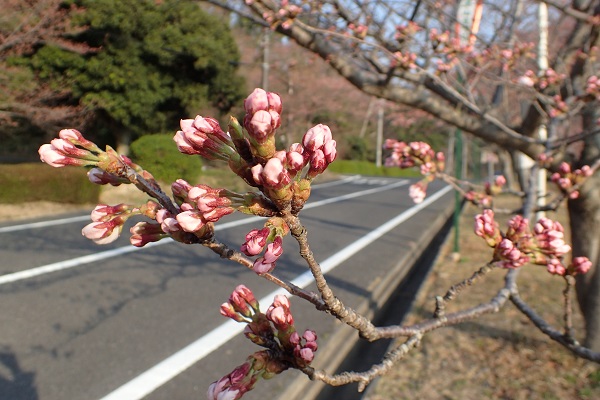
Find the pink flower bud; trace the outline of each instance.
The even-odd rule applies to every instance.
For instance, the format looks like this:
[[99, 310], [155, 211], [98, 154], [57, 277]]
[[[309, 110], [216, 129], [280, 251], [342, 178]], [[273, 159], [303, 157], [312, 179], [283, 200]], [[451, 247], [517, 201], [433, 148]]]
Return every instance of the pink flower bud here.
[[268, 245], [264, 257], [265, 262], [273, 264], [282, 254], [283, 252], [282, 244], [282, 240], [281, 236], [277, 236], [273, 242]]
[[162, 230], [161, 225], [157, 223], [143, 222], [139, 222], [130, 229], [130, 233], [133, 235], [130, 238], [130, 243], [134, 246], [138, 247], [142, 247], [151, 242], [155, 242], [161, 240], [165, 235]]
[[427, 186], [422, 182], [418, 182], [418, 183], [411, 185], [409, 189], [409, 195], [414, 202], [414, 203], [418, 204], [420, 203], [425, 199], [426, 195], [426, 190]]
[[261, 253], [263, 249], [266, 244], [267, 239], [270, 234], [270, 228], [264, 228], [260, 230], [255, 229], [251, 230], [246, 236], [246, 242], [242, 245], [241, 250], [243, 253], [249, 256], [253, 256]]
[[[263, 185], [276, 189], [282, 188], [290, 184], [291, 179], [287, 171], [284, 167], [282, 162], [277, 158], [270, 158], [267, 162], [263, 168], [261, 174]], [[254, 169], [253, 171], [252, 171], [254, 176]]]
[[[260, 88], [256, 88], [244, 101], [244, 108], [247, 114], [255, 114], [258, 110], [268, 111], [269, 107], [269, 99], [266, 91]], [[281, 104], [281, 100], [279, 98], [279, 104]]]
[[565, 162], [562, 162], [559, 167], [559, 172], [562, 174], [566, 174], [571, 172], [571, 168], [569, 164]]
[[591, 261], [586, 257], [574, 257], [572, 263], [572, 267], [574, 271], [575, 274], [585, 274], [591, 269], [592, 265]]
[[303, 138], [303, 143], [304, 148], [311, 152], [321, 148], [328, 141], [332, 140], [332, 135], [328, 125], [318, 124], [312, 128], [307, 131]]
[[82, 230], [82, 235], [100, 245], [107, 244], [112, 242], [116, 240], [119, 236], [123, 225], [118, 223], [118, 219], [114, 219], [106, 222], [93, 222], [85, 226]]
[[275, 267], [276, 266], [272, 263], [266, 263], [264, 257], [259, 257], [254, 263], [252, 268], [255, 273], [260, 274], [264, 274], [272, 271]]
[[88, 178], [91, 183], [101, 185], [109, 184], [112, 186], [118, 186], [124, 183], [131, 183], [127, 179], [121, 178], [113, 174], [107, 172], [99, 168], [91, 168], [87, 173]]
[[196, 212], [192, 211], [185, 211], [177, 214], [176, 219], [182, 229], [187, 232], [196, 232], [200, 230], [205, 224], [205, 222], [200, 214]]
[[274, 131], [273, 125], [272, 124], [273, 120], [269, 112], [260, 110], [254, 113], [245, 126], [249, 133], [254, 139], [260, 143], [262, 143], [268, 139]]

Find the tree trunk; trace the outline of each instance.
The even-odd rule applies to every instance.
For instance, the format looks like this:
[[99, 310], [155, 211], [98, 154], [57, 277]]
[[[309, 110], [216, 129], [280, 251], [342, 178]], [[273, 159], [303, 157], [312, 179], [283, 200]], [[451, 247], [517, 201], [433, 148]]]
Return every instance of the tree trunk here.
[[120, 154], [125, 155], [129, 155], [129, 151], [131, 142], [132, 134], [131, 136], [131, 131], [125, 128], [120, 128], [122, 129], [117, 130], [115, 134], [116, 138], [116, 151]]
[[593, 264], [593, 268], [586, 274], [577, 277], [577, 295], [580, 307], [585, 319], [586, 329], [585, 345], [596, 351], [600, 351], [600, 268], [598, 268], [600, 251], [600, 177], [596, 173], [582, 188], [578, 199], [569, 201], [570, 224], [572, 235], [573, 257], [582, 256], [587, 256]]
[[[600, 258], [600, 174], [596, 173], [588, 179], [580, 190], [580, 196], [576, 199], [570, 200], [568, 204], [573, 250], [573, 257], [584, 256], [588, 257], [594, 266], [587, 274], [577, 277], [577, 295], [579, 304], [585, 319], [586, 329], [585, 345], [595, 351], [600, 351], [600, 270], [599, 266]], [[579, 166], [592, 163], [600, 154], [600, 134], [587, 137], [580, 159]], [[584, 129], [592, 130], [595, 126], [597, 118], [597, 104], [593, 103], [586, 107], [582, 113]]]

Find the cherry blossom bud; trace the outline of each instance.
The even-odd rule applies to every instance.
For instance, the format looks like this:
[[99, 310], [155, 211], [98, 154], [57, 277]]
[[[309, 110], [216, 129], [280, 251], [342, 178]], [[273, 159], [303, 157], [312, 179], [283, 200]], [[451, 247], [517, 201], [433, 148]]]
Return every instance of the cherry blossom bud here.
[[[268, 111], [269, 107], [269, 99], [266, 91], [260, 88], [256, 88], [244, 101], [244, 108], [247, 114], [255, 114], [258, 110]], [[281, 104], [281, 100], [279, 98], [279, 104]]]
[[559, 172], [562, 174], [566, 174], [570, 172], [571, 172], [571, 168], [569, 164], [565, 162], [562, 162], [559, 166]]
[[273, 120], [270, 113], [266, 111], [259, 110], [255, 113], [252, 116], [245, 125], [246, 129], [253, 139], [254, 139], [259, 143], [263, 143], [271, 136], [274, 131], [273, 124]]
[[41, 161], [53, 167], [63, 167], [68, 165], [77, 166], [82, 166], [95, 165], [98, 163], [91, 161], [69, 156], [51, 144], [44, 144], [39, 148], [38, 152], [40, 156]]
[[82, 134], [78, 130], [74, 129], [64, 129], [59, 132], [59, 137], [64, 140], [71, 142], [72, 144], [80, 146], [90, 151], [97, 153], [101, 152], [101, 151], [96, 144], [84, 138]]
[[176, 215], [176, 219], [179, 225], [184, 231], [189, 232], [196, 232], [200, 230], [205, 224], [205, 222], [202, 217], [198, 212], [192, 211], [185, 211]]
[[256, 273], [260, 275], [271, 272], [275, 267], [275, 264], [266, 262], [264, 257], [261, 257], [256, 260], [255, 261], [252, 268]]
[[82, 230], [82, 235], [100, 245], [111, 243], [118, 238], [122, 229], [122, 222], [119, 218], [115, 218], [106, 222], [93, 222], [85, 226]]
[[224, 316], [232, 319], [237, 322], [249, 322], [244, 316], [239, 313], [238, 312], [230, 302], [224, 302], [220, 307], [220, 314]]
[[166, 236], [162, 229], [160, 224], [156, 223], [144, 222], [139, 222], [130, 229], [130, 233], [133, 235], [130, 238], [130, 243], [134, 246], [138, 247], [142, 247], [151, 242], [155, 242], [160, 240]]
[[97, 222], [104, 222], [110, 220], [118, 215], [121, 215], [125, 213], [130, 209], [129, 205], [122, 203], [114, 206], [110, 206], [105, 204], [98, 204], [91, 213], [91, 217], [92, 221]]
[[113, 186], [118, 186], [125, 183], [126, 184], [130, 183], [128, 180], [107, 172], [99, 168], [91, 168], [87, 173], [88, 178], [91, 183], [101, 185], [109, 184]]
[[475, 233], [476, 235], [484, 238], [489, 237], [495, 238], [499, 235], [498, 226], [494, 219], [494, 214], [493, 210], [489, 209], [485, 209], [482, 214], [476, 215], [475, 220]]
[[565, 267], [562, 264], [557, 258], [550, 258], [546, 260], [547, 271], [551, 274], [563, 276], [566, 275], [567, 271]]
[[[287, 171], [284, 167], [282, 162], [277, 158], [272, 158], [267, 161], [261, 172], [261, 176], [262, 184], [271, 188], [276, 189], [280, 189], [290, 184], [291, 179]], [[254, 169], [253, 171], [252, 171], [254, 176]]]
[[265, 252], [264, 259], [266, 263], [274, 264], [277, 260], [283, 253], [282, 240], [281, 236], [277, 236], [273, 242], [267, 245], [267, 249]]
[[241, 251], [245, 254], [249, 256], [253, 256], [258, 254], [262, 252], [266, 244], [267, 239], [271, 232], [269, 228], [264, 228], [260, 230], [256, 229], [251, 230], [246, 236], [246, 240], [242, 246]]
[[528, 262], [529, 258], [519, 250], [511, 240], [505, 238], [499, 243], [497, 247], [497, 251], [501, 259], [498, 263], [500, 267], [513, 269], [521, 266]]
[[332, 135], [328, 125], [318, 124], [312, 128], [307, 131], [303, 138], [303, 142], [302, 143], [305, 149], [313, 153], [316, 149], [322, 148], [324, 144], [332, 139]]
[[414, 202], [414, 203], [418, 204], [422, 202], [425, 198], [426, 196], [426, 191], [427, 185], [422, 182], [422, 181], [417, 183], [410, 186], [409, 191], [409, 195]]
[[592, 264], [590, 260], [586, 257], [574, 257], [572, 263], [573, 274], [584, 274], [588, 272], [591, 268]]

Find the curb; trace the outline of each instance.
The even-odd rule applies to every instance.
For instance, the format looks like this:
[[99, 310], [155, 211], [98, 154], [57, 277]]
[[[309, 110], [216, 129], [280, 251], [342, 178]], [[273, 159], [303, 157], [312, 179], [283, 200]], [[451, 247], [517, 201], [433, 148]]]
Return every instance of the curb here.
[[[428, 228], [424, 230], [421, 240], [413, 245], [390, 271], [381, 279], [381, 283], [372, 290], [371, 300], [365, 300], [355, 309], [361, 314], [372, 320], [381, 316], [381, 312], [403, 281], [409, 274], [419, 259], [436, 239], [438, 235], [451, 218], [454, 210], [454, 203], [451, 202]], [[359, 337], [356, 332], [340, 328], [336, 330], [323, 348], [319, 348], [319, 358], [328, 361], [320, 365], [320, 369], [332, 372], [337, 370], [344, 361], [348, 362], [347, 358], [359, 341]], [[327, 387], [324, 383], [311, 381], [303, 374], [293, 380], [276, 400], [313, 400], [317, 398], [322, 390]], [[375, 307], [372, 299], [376, 299]]]

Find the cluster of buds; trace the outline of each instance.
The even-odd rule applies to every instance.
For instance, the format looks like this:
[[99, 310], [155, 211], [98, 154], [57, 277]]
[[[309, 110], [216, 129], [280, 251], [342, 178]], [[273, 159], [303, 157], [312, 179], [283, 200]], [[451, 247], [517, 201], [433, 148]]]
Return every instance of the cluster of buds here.
[[585, 90], [586, 94], [596, 99], [596, 100], [600, 100], [600, 79], [596, 76], [594, 75], [589, 77], [586, 83], [586, 88]]
[[232, 199], [243, 201], [243, 199], [235, 198], [236, 194], [222, 189], [214, 189], [209, 186], [200, 184], [193, 186], [182, 179], [177, 179], [172, 185], [173, 195], [179, 205], [180, 211], [175, 217], [182, 229], [187, 232], [193, 233], [197, 232], [210, 222], [215, 222], [224, 216], [232, 213], [236, 210], [232, 205], [234, 201]]
[[524, 74], [517, 78], [517, 83], [528, 87], [535, 88], [541, 90], [551, 87], [559, 85], [563, 82], [567, 75], [557, 73], [554, 69], [548, 68], [538, 75], [532, 70], [527, 70]]
[[426, 142], [411, 142], [407, 143], [391, 139], [387, 139], [384, 144], [384, 148], [392, 151], [385, 161], [385, 165], [389, 167], [410, 168], [419, 166], [420, 173], [425, 176], [423, 180], [411, 186], [409, 192], [410, 197], [417, 203], [422, 202], [426, 195], [426, 190], [429, 183], [434, 180], [437, 173], [443, 171], [445, 167], [445, 155], [441, 152], [435, 152]]
[[392, 66], [397, 67], [408, 70], [413, 69], [417, 67], [416, 63], [417, 55], [414, 53], [407, 51], [403, 52], [399, 51], [396, 51], [392, 60]]
[[92, 167], [88, 172], [88, 178], [92, 183], [101, 185], [108, 184], [115, 186], [125, 183], [132, 183], [132, 170], [141, 177], [153, 183], [154, 179], [151, 174], [132, 162], [128, 157], [117, 154], [109, 145], [104, 152], [94, 143], [88, 140], [76, 129], [64, 129], [59, 132], [59, 137], [52, 140], [50, 144], [45, 144], [40, 147], [38, 152], [42, 161], [53, 167], [75, 166], [86, 167]]
[[[296, 5], [289, 3], [289, 0], [282, 0], [279, 9], [275, 12], [269, 11], [264, 13], [263, 17], [267, 23], [268, 22], [273, 29], [280, 25], [285, 29], [289, 29], [292, 25], [297, 16], [302, 12], [302, 8]], [[248, 5], [252, 4], [254, 0], [245, 0]]]
[[400, 25], [396, 26], [396, 31], [394, 37], [394, 39], [402, 42], [407, 40], [411, 38], [418, 32], [422, 29], [418, 24], [410, 20], [406, 25]]
[[363, 24], [357, 24], [352, 23], [348, 24], [348, 30], [352, 31], [353, 36], [359, 39], [363, 39], [367, 36], [368, 30], [368, 26]]
[[568, 104], [563, 100], [561, 96], [558, 94], [552, 97], [552, 103], [549, 107], [548, 113], [549, 117], [553, 118], [557, 118], [568, 114], [569, 110]]
[[155, 216], [157, 211], [161, 207], [153, 201], [149, 201], [140, 207], [136, 207], [125, 204], [120, 204], [113, 206], [102, 204], [97, 205], [91, 213], [91, 218], [93, 222], [85, 226], [82, 230], [82, 235], [98, 244], [107, 244], [116, 240], [119, 236], [123, 228], [124, 223], [133, 215], [143, 215], [151, 217]]
[[[131, 244], [140, 247], [169, 236], [182, 243], [195, 243], [211, 239], [214, 233], [213, 223], [235, 211], [272, 218], [279, 211], [286, 209], [297, 215], [310, 195], [310, 184], [336, 157], [336, 144], [328, 127], [320, 124], [310, 129], [304, 136], [302, 142], [291, 145], [288, 151], [275, 151], [275, 132], [281, 125], [282, 102], [277, 94], [255, 89], [244, 102], [246, 113], [243, 127], [233, 117], [226, 133], [215, 119], [201, 116], [180, 121], [180, 129], [174, 134], [174, 140], [180, 152], [190, 155], [198, 155], [206, 159], [226, 161], [231, 169], [249, 185], [259, 188], [261, 192], [236, 193], [203, 185], [194, 186], [183, 180], [178, 180], [171, 186], [176, 205], [166, 200], [153, 176], [125, 156], [117, 154], [109, 145], [104, 152], [75, 129], [61, 130], [58, 138], [39, 148], [41, 160], [56, 168], [69, 165], [91, 167], [87, 177], [92, 183], [118, 185], [122, 183], [132, 183], [158, 200], [152, 212], [147, 212], [148, 204], [138, 208], [124, 205], [110, 206], [102, 205], [97, 208], [104, 210], [105, 215], [98, 217], [98, 212], [93, 213], [92, 223], [84, 228], [83, 234], [99, 244], [113, 242], [121, 233], [124, 223], [131, 215], [144, 214], [155, 222], [140, 222], [131, 228]], [[262, 274], [271, 270], [282, 251], [281, 238], [274, 235], [264, 255], [256, 261], [255, 271]]]
[[263, 229], [253, 229], [246, 235], [245, 240], [241, 247], [241, 251], [248, 256], [255, 256], [265, 251], [263, 255], [255, 260], [253, 266], [253, 270], [258, 274], [262, 274], [270, 272], [275, 268], [275, 264], [283, 252], [282, 241], [282, 237], [288, 233], [289, 229], [283, 220], [278, 217], [273, 217], [268, 220]]
[[501, 193], [503, 188], [506, 184], [507, 182], [505, 177], [501, 175], [497, 176], [496, 176], [492, 182], [486, 182], [485, 185], [485, 193], [490, 196], [492, 196], [497, 195]]
[[250, 355], [244, 363], [236, 368], [230, 373], [210, 385], [207, 394], [207, 400], [238, 400], [247, 392], [253, 389], [259, 379], [268, 379], [284, 371], [287, 367], [272, 356], [270, 351], [266, 350], [262, 350]]
[[558, 185], [562, 192], [566, 194], [569, 198], [574, 199], [579, 198], [579, 192], [576, 187], [578, 187], [584, 180], [592, 175], [593, 171], [591, 167], [587, 165], [573, 171], [568, 163], [562, 162], [559, 166], [558, 171], [551, 175], [551, 180]]
[[[283, 295], [276, 295], [273, 302], [265, 313], [260, 312], [259, 304], [251, 290], [240, 284], [234, 291], [226, 303], [222, 304], [220, 310], [221, 314], [238, 322], [247, 324], [244, 330], [244, 335], [254, 343], [269, 349], [252, 354], [243, 365], [238, 367], [231, 373], [211, 385], [208, 392], [208, 399], [239, 399], [244, 393], [253, 388], [259, 378], [268, 379], [282, 372], [290, 367], [304, 367], [310, 365], [318, 348], [316, 332], [307, 329], [300, 338], [295, 328], [288, 298]], [[232, 397], [218, 397], [226, 394]]]
[[77, 166], [96, 166], [101, 160], [101, 156], [104, 152], [100, 149], [92, 142], [84, 138], [80, 132], [74, 129], [64, 129], [59, 132], [59, 137], [52, 140], [50, 144], [45, 144], [40, 147], [38, 152], [42, 161], [53, 167], [63, 167], [68, 165]]
[[474, 49], [471, 43], [463, 44], [457, 36], [452, 37], [449, 31], [440, 32], [434, 28], [429, 31], [429, 37], [432, 48], [437, 54], [445, 57], [437, 60], [437, 73], [444, 73], [450, 71], [457, 61], [459, 57], [472, 55]]
[[518, 214], [508, 221], [508, 227], [504, 235], [500, 230], [494, 218], [494, 213], [491, 209], [487, 209], [475, 217], [475, 234], [483, 238], [490, 247], [494, 248], [493, 262], [498, 266], [511, 269], [518, 268], [529, 262], [539, 265], [544, 265], [550, 274], [567, 275], [585, 274], [590, 268], [592, 263], [585, 257], [576, 257], [568, 267], [564, 266], [563, 259], [566, 254], [571, 251], [571, 247], [564, 242], [564, 230], [560, 223], [546, 218], [540, 219], [535, 225], [532, 232], [529, 226], [529, 221]]

